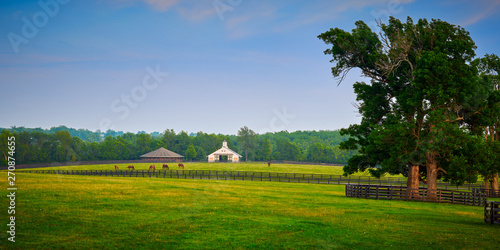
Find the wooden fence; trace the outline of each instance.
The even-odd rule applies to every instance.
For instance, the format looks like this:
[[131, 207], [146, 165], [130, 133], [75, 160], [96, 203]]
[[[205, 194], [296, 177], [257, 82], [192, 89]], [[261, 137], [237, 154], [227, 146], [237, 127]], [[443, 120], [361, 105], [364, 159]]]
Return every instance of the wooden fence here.
[[473, 191], [486, 193], [488, 197], [500, 197], [500, 190], [489, 189], [479, 188], [474, 188]]
[[494, 202], [490, 201], [485, 203], [484, 220], [486, 223], [491, 224], [500, 224], [500, 202]]
[[[368, 176], [350, 176], [346, 177], [342, 175], [312, 174], [286, 173], [266, 172], [236, 171], [195, 170], [157, 170], [153, 171], [143, 170], [53, 170], [37, 170], [20, 170], [20, 172], [31, 173], [59, 174], [74, 175], [92, 175], [103, 176], [126, 177], [174, 178], [191, 179], [226, 180], [257, 181], [268, 181], [279, 182], [302, 183], [332, 184], [343, 185], [350, 184], [367, 185], [406, 186], [406, 178], [388, 177], [377, 178]], [[480, 188], [480, 185], [474, 184], [469, 184], [461, 186], [456, 186], [449, 183], [442, 182], [438, 182], [438, 188], [443, 189], [470, 190]]]
[[468, 192], [452, 190], [437, 190], [436, 193], [429, 193], [425, 188], [415, 189], [408, 189], [407, 187], [403, 187], [374, 185], [358, 185], [348, 184], [346, 187], [346, 197], [381, 199], [416, 201], [426, 201], [442, 203], [463, 204], [465, 205], [482, 206], [487, 202], [487, 195], [484, 193], [474, 191], [472, 192]]
[[265, 172], [237, 171], [194, 170], [155, 170], [151, 171], [147, 170], [22, 170], [18, 172], [25, 173], [56, 174], [71, 175], [88, 175], [99, 176], [122, 177], [138, 177], [161, 178], [195, 179], [218, 180], [262, 181], [278, 182], [301, 183], [334, 184], [343, 185], [351, 183], [385, 183], [389, 185], [400, 185], [401, 181], [397, 178], [387, 178], [383, 180], [362, 176], [350, 177], [345, 177], [341, 175], [311, 174], [287, 173]]

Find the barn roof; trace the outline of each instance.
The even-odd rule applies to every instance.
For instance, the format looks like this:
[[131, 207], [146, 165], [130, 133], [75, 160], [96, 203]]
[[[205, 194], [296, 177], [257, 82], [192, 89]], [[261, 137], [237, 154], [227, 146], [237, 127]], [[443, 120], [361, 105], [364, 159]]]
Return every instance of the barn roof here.
[[207, 157], [211, 155], [236, 155], [240, 157], [242, 157], [241, 155], [227, 147], [227, 143], [224, 139], [222, 147], [211, 154], [207, 156]]
[[152, 157], [169, 158], [174, 158], [185, 157], [162, 147], [158, 149], [140, 156], [141, 158], [144, 157]]

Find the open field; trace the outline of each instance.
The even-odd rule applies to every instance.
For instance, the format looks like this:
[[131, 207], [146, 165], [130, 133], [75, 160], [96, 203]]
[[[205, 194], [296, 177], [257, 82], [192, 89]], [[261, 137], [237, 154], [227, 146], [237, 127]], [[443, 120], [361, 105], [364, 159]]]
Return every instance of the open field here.
[[[268, 167], [267, 163], [257, 162], [226, 163], [188, 162], [184, 162], [185, 168], [187, 170], [207, 170], [230, 171], [242, 171], [265, 172], [294, 173], [341, 175], [343, 174], [343, 166], [308, 165], [286, 164], [272, 164]], [[157, 170], [161, 169], [162, 163], [136, 163], [132, 164], [113, 164], [91, 165], [66, 166], [60, 167], [37, 168], [37, 170], [56, 170], [60, 169], [69, 170], [114, 170], [114, 166], [117, 165], [120, 169], [125, 170], [128, 165], [134, 165], [136, 170], [148, 170], [150, 165], [155, 165]], [[168, 163], [170, 169], [178, 170], [177, 163]], [[369, 176], [368, 171], [363, 173], [357, 173], [353, 175]], [[385, 175], [388, 177], [397, 177], [406, 178], [401, 175]]]
[[[493, 227], [483, 222], [483, 207], [427, 203], [346, 198], [344, 186], [339, 186], [285, 183], [141, 178], [117, 178], [109, 177], [26, 174], [18, 173], [15, 178], [18, 189], [16, 199], [16, 243], [7, 242], [6, 225], [0, 232], [1, 247], [34, 248], [76, 248], [137, 248], [197, 249], [246, 248], [318, 248], [322, 249], [339, 248], [347, 249], [368, 248], [425, 248], [496, 249], [500, 244], [500, 227]], [[8, 223], [7, 210], [8, 204], [5, 198], [0, 202], [0, 207], [4, 207], [0, 221], [3, 226]], [[1, 197], [6, 197], [7, 176], [5, 172], [0, 172]]]

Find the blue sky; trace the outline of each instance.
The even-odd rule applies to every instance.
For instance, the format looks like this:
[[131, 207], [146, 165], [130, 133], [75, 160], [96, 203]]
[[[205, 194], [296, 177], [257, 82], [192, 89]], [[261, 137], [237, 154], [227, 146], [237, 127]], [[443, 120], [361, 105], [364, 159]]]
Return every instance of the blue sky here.
[[50, 0], [33, 1], [3, 0], [0, 4], [0, 127], [22, 126], [48, 128], [61, 125], [92, 130], [157, 131], [172, 129], [177, 131], [236, 134], [239, 128], [246, 126], [259, 133], [286, 130], [331, 130], [343, 128], [361, 120], [354, 107], [355, 97], [352, 88], [353, 82], [365, 80], [354, 70], [339, 87], [331, 74], [330, 58], [322, 53], [327, 47], [316, 35], [336, 27], [349, 31], [353, 29], [355, 20], [363, 20], [374, 28], [375, 19], [387, 20], [389, 15], [404, 20], [409, 16], [415, 20], [422, 18], [444, 20], [463, 27], [469, 31], [478, 48], [475, 53], [480, 57], [487, 53], [500, 54], [500, 1], [486, 0], [469, 1], [461, 0], [432, 1], [392, 0], [331, 1], [257, 0]]

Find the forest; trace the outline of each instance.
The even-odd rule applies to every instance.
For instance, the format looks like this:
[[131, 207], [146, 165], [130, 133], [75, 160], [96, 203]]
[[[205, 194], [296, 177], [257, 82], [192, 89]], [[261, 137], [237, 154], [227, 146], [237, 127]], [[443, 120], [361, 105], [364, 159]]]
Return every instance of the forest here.
[[158, 132], [148, 133], [143, 131], [136, 133], [118, 131], [94, 132], [88, 130], [69, 128], [65, 126], [61, 126], [48, 129], [19, 127], [5, 128], [1, 129], [0, 138], [0, 150], [3, 156], [0, 162], [1, 166], [7, 166], [8, 138], [14, 136], [16, 140], [15, 155], [17, 165], [58, 162], [112, 160], [136, 160], [146, 153], [163, 147], [184, 156], [184, 161], [206, 161], [206, 156], [221, 147], [223, 140], [227, 141], [230, 148], [244, 155], [242, 160], [255, 161], [281, 160], [294, 161], [301, 161], [342, 164], [347, 162], [349, 158], [355, 154], [356, 150], [346, 150], [338, 148], [340, 143], [347, 140], [349, 136], [342, 136], [339, 131], [301, 131], [289, 132], [285, 131], [255, 135], [254, 139], [255, 143], [247, 150], [248, 159], [246, 159], [240, 138], [236, 135], [209, 134], [204, 132], [190, 133], [183, 131], [177, 133], [171, 129], [167, 129], [162, 133]]

